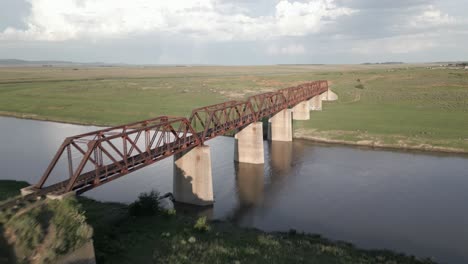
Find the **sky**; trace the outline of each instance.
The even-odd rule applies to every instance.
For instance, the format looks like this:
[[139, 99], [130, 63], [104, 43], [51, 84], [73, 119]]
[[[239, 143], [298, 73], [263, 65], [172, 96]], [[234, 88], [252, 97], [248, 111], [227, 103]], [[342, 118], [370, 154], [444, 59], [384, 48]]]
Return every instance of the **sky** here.
[[234, 65], [284, 64], [336, 64], [391, 61], [415, 62], [454, 61], [468, 60], [468, 0], [247, 0], [22, 0], [0, 0], [0, 58], [35, 60], [63, 60], [81, 62], [96, 62], [142, 64], [211, 64]]

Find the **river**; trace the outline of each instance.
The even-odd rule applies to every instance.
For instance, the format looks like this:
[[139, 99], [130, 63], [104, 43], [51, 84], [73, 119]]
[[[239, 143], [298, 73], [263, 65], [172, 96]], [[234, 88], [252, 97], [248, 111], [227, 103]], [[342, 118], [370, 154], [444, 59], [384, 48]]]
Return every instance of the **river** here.
[[[376, 249], [386, 248], [421, 257], [430, 257], [442, 263], [468, 263], [468, 156], [376, 150], [332, 145], [322, 145], [297, 139], [292, 143], [265, 143], [265, 166], [237, 164], [233, 161], [234, 138], [219, 137], [207, 142], [211, 147], [215, 202], [214, 206], [197, 213], [208, 215], [212, 218], [232, 221], [241, 226], [255, 227], [268, 231], [286, 231], [294, 229], [300, 232], [316, 233], [328, 238], [350, 242], [360, 247]], [[100, 128], [94, 127], [0, 117], [0, 156], [1, 178], [36, 183], [65, 137]], [[135, 200], [139, 193], [154, 189], [162, 193], [172, 192], [172, 158], [168, 158], [151, 166], [89, 191], [85, 195], [98, 200], [129, 203]]]

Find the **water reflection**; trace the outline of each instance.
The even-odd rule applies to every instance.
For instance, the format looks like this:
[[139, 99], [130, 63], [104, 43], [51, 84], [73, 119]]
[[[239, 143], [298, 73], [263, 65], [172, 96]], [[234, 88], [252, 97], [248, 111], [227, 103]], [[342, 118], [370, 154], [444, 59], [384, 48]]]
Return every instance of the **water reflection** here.
[[270, 164], [270, 168], [275, 171], [276, 171], [275, 175], [282, 176], [287, 175], [292, 167], [293, 155], [293, 142], [285, 142], [273, 141], [268, 143], [270, 159], [269, 160]]
[[241, 207], [249, 207], [261, 204], [263, 199], [264, 185], [264, 165], [240, 163], [235, 163], [236, 185], [239, 203], [240, 203]]

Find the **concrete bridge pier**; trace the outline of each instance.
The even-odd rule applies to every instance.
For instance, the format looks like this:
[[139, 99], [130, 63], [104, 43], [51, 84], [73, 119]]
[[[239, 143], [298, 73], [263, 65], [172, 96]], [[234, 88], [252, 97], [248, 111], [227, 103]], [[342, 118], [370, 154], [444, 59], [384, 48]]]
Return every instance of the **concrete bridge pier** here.
[[307, 100], [301, 102], [292, 108], [293, 116], [293, 120], [309, 120], [310, 118], [310, 104], [309, 100]]
[[268, 139], [272, 141], [283, 141], [288, 142], [292, 141], [292, 113], [290, 109], [284, 109], [269, 119], [269, 128]]
[[241, 163], [260, 164], [264, 164], [264, 157], [263, 134], [263, 122], [256, 122], [249, 125], [237, 133], [235, 135], [235, 147], [234, 160]]
[[214, 201], [213, 190], [210, 147], [206, 145], [202, 145], [186, 151], [174, 155], [173, 187], [173, 192], [175, 200], [178, 202], [202, 206], [212, 205]]
[[321, 95], [316, 95], [318, 96], [315, 96], [309, 100], [310, 108], [310, 110], [317, 111], [321, 111], [322, 109], [322, 100], [320, 96]]

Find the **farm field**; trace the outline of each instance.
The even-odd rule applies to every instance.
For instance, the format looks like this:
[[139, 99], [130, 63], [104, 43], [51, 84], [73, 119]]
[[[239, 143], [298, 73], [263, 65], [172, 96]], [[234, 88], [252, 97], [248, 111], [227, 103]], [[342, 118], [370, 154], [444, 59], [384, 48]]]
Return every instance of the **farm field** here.
[[460, 152], [468, 152], [468, 71], [459, 69], [432, 68], [428, 65], [322, 65], [249, 66], [135, 67], [0, 67], [0, 115], [83, 124], [104, 125], [116, 125], [163, 115], [188, 116], [193, 108], [229, 100], [241, 100], [250, 95], [273, 90], [309, 81], [322, 79], [329, 80], [331, 89], [338, 94], [339, 100], [335, 102], [324, 102], [323, 111], [312, 112], [310, 121], [294, 121], [295, 137], [320, 141], [374, 146]]

